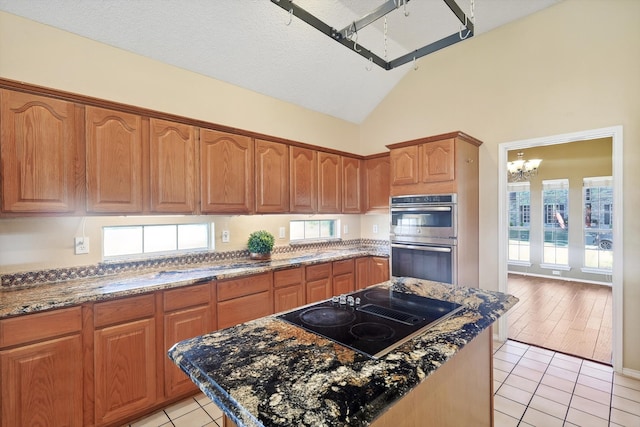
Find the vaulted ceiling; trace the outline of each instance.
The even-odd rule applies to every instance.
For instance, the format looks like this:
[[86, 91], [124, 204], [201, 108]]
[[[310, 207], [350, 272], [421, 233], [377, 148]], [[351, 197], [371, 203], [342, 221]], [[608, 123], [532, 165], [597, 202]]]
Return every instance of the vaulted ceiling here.
[[[268, 0], [242, 0], [226, 1], [204, 0], [0, 0], [0, 10], [68, 31], [75, 34], [189, 70], [354, 123], [361, 123], [407, 72], [413, 72], [414, 62], [389, 70], [384, 70], [332, 39]], [[386, 37], [384, 18], [358, 31], [357, 43], [383, 58], [393, 59], [460, 31], [460, 22], [442, 0], [411, 0], [405, 4], [398, 0], [398, 8], [386, 16]], [[484, 33], [552, 5], [562, 0], [471, 0], [456, 0], [460, 8], [469, 16], [473, 10], [476, 37]], [[296, 4], [334, 28], [341, 30], [391, 0], [295, 0]], [[414, 66], [421, 66], [419, 58]]]

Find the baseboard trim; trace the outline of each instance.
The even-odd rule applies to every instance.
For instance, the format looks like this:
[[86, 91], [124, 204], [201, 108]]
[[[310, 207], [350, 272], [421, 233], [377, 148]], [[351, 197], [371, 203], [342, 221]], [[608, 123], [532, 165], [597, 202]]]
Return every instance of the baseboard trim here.
[[626, 376], [629, 377], [640, 380], [640, 371], [627, 368], [623, 368], [621, 373]]
[[559, 276], [555, 276], [539, 274], [524, 272], [512, 271], [508, 271], [507, 274], [513, 274], [525, 276], [537, 277], [555, 280], [570, 281], [575, 282], [592, 284], [606, 286], [611, 287], [613, 283], [609, 282], [595, 281], [594, 280], [578, 279]]

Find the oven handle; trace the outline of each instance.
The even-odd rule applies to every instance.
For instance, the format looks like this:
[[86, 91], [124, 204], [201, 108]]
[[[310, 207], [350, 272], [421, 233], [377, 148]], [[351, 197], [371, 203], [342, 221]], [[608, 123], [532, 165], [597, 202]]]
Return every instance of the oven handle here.
[[417, 245], [413, 244], [409, 245], [405, 244], [391, 244], [391, 247], [407, 249], [411, 249], [427, 251], [436, 252], [444, 252], [448, 253], [452, 252], [452, 248], [450, 247], [435, 246], [425, 245]]
[[404, 207], [399, 207], [391, 206], [392, 213], [399, 212], [452, 212], [452, 206], [424, 206]]

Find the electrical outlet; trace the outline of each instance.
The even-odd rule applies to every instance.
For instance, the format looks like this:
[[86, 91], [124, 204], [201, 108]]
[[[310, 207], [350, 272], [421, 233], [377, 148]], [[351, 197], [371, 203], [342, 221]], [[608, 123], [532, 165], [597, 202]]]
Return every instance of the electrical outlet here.
[[284, 239], [286, 236], [286, 231], [285, 227], [279, 227], [279, 237], [280, 239]]
[[552, 274], [554, 275], [558, 275], [559, 276], [561, 274], [560, 271], [554, 270], [552, 270]]
[[75, 237], [74, 246], [75, 254], [88, 254], [89, 252], [89, 238], [87, 237]]
[[345, 234], [345, 235], [349, 233], [349, 229], [348, 224], [344, 224], [343, 230], [344, 230], [343, 234]]
[[379, 232], [378, 226], [379, 225], [375, 224], [373, 226], [373, 233], [376, 234]]
[[222, 232], [222, 236], [221, 238], [223, 243], [229, 243], [230, 239], [230, 234], [228, 230], [223, 230]]

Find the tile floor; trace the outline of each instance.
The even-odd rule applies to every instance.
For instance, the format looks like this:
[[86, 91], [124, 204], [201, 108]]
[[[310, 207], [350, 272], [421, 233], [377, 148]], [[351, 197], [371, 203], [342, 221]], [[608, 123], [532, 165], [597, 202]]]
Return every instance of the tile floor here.
[[[527, 427], [531, 426], [550, 427], [558, 426], [565, 427], [581, 426], [586, 427], [640, 427], [640, 380], [614, 374], [611, 367], [583, 359], [512, 341], [502, 343], [494, 342], [494, 385], [495, 427]], [[152, 415], [128, 425], [132, 427], [181, 427], [222, 426], [222, 413], [205, 395], [201, 394], [170, 406]]]
[[495, 427], [536, 426], [548, 427], [561, 426], [568, 427], [579, 426], [588, 427], [611, 426], [640, 427], [640, 380], [634, 379], [613, 373], [612, 368], [606, 365], [513, 341], [502, 343], [494, 342], [494, 389]]

